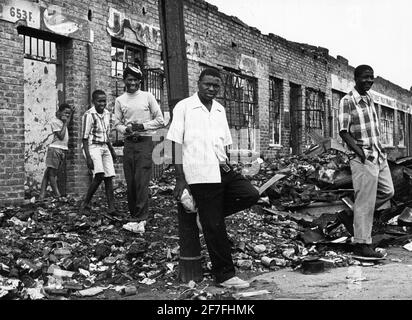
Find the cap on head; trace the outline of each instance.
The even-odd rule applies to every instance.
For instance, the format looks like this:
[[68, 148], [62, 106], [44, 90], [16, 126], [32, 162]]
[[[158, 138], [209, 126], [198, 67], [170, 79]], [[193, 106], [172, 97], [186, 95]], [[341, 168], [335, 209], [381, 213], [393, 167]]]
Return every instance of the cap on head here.
[[123, 79], [125, 79], [129, 74], [139, 79], [142, 79], [143, 75], [142, 72], [139, 67], [135, 66], [128, 66], [124, 69], [123, 74]]
[[372, 67], [368, 65], [360, 65], [356, 67], [354, 71], [354, 77], [357, 78], [365, 71], [368, 70], [368, 71], [372, 71], [372, 72], [374, 71]]

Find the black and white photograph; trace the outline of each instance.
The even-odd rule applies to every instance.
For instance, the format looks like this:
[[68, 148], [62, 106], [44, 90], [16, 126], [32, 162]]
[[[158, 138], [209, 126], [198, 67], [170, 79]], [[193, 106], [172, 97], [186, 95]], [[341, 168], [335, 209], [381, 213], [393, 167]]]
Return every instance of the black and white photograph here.
[[412, 3], [407, 0], [235, 0], [0, 0], [0, 301], [44, 301], [79, 303], [98, 303], [98, 308], [136, 307], [150, 318], [205, 318], [218, 316], [259, 318], [288, 301], [341, 301], [412, 300], [412, 40]]

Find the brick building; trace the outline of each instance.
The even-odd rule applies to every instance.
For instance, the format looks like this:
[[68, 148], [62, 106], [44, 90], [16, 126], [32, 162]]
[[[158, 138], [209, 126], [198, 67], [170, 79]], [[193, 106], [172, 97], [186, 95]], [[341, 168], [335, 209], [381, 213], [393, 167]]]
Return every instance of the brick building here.
[[[164, 98], [161, 55], [162, 51], [157, 0], [133, 1], [64, 1], [58, 0], [42, 1], [16, 0], [0, 0], [0, 115], [0, 161], [0, 203], [10, 203], [23, 201], [25, 191], [38, 188], [45, 166], [45, 153], [51, 137], [49, 123], [53, 116], [59, 103], [68, 102], [76, 108], [73, 121], [69, 127], [69, 150], [65, 172], [59, 177], [61, 187], [71, 193], [82, 194], [86, 189], [89, 178], [81, 150], [81, 117], [90, 105], [91, 92], [97, 88], [105, 90], [108, 95], [109, 109], [113, 109], [114, 97], [124, 92], [121, 77], [123, 68], [126, 63], [139, 63], [145, 71], [144, 89], [152, 91], [163, 107], [168, 104], [163, 102]], [[122, 176], [121, 166], [117, 165], [117, 173]], [[113, 133], [114, 140], [122, 140]]]
[[[307, 132], [314, 132], [325, 137], [336, 137], [336, 108], [338, 100], [353, 84], [353, 67], [342, 57], [332, 58], [327, 49], [289, 41], [273, 34], [265, 35], [236, 18], [219, 12], [217, 8], [201, 0], [175, 0], [178, 20], [169, 21], [168, 28], [176, 27], [175, 33], [181, 36], [181, 53], [166, 54], [167, 58], [174, 55], [184, 63], [184, 73], [170, 75], [171, 80], [166, 85], [163, 73], [164, 50], [180, 43], [165, 43], [161, 30], [164, 17], [161, 12], [171, 1], [155, 0], [130, 1], [106, 0], [90, 1], [32, 0], [0, 0], [0, 151], [0, 204], [22, 202], [25, 192], [38, 188], [44, 168], [45, 152], [50, 140], [50, 122], [60, 102], [68, 102], [77, 108], [69, 129], [70, 147], [65, 171], [60, 178], [61, 186], [70, 193], [84, 193], [89, 178], [81, 150], [81, 116], [89, 106], [91, 92], [97, 88], [105, 90], [108, 95], [109, 109], [113, 108], [114, 98], [123, 92], [122, 71], [126, 63], [139, 63], [144, 70], [145, 76], [143, 87], [155, 95], [168, 119], [173, 100], [166, 90], [175, 84], [185, 87], [184, 92], [195, 93], [198, 74], [206, 65], [222, 69], [224, 84], [218, 99], [225, 105], [235, 144], [230, 149], [234, 160], [243, 160], [239, 155], [261, 155], [268, 157], [302, 152], [313, 142]], [[412, 93], [378, 76], [373, 91], [384, 127], [385, 139], [393, 157], [409, 155], [411, 148], [410, 129]], [[121, 138], [113, 133], [113, 138], [121, 155]], [[118, 178], [123, 179], [121, 165], [116, 165]]]

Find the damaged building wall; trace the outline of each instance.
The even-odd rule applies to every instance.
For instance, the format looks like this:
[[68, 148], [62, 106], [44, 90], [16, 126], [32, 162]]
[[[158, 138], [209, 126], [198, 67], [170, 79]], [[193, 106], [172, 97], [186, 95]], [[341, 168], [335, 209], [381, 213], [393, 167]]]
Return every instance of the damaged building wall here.
[[[193, 93], [196, 89], [197, 78], [203, 66], [213, 66], [222, 68], [231, 74], [243, 77], [248, 77], [255, 85], [256, 100], [254, 106], [254, 116], [246, 120], [254, 121], [254, 127], [260, 131], [256, 138], [260, 143], [258, 150], [265, 157], [271, 157], [289, 152], [292, 143], [296, 144], [296, 152], [303, 150], [310, 141], [308, 136], [304, 134], [313, 121], [308, 120], [304, 109], [321, 107], [322, 111], [316, 115], [327, 120], [327, 102], [330, 98], [330, 87], [326, 58], [327, 50], [291, 42], [272, 34], [268, 35], [261, 34], [259, 30], [248, 26], [235, 17], [231, 17], [219, 12], [217, 8], [203, 1], [185, 1], [185, 8], [184, 12], [186, 33], [190, 91]], [[226, 107], [231, 128], [242, 127], [242, 121], [237, 122], [230, 113], [241, 114], [245, 113], [240, 105], [234, 106], [226, 102]], [[322, 101], [317, 107], [313, 106], [309, 96], [313, 93], [321, 96]], [[327, 121], [322, 121], [321, 133], [325, 133], [329, 131]], [[277, 109], [277, 100], [280, 100], [280, 108], [274, 112], [271, 108]], [[244, 99], [251, 99], [244, 91]], [[289, 98], [293, 94], [292, 105]], [[246, 87], [234, 89], [241, 91]], [[274, 84], [276, 89], [270, 88]], [[232, 111], [238, 107], [239, 111]], [[278, 121], [277, 126], [272, 123]], [[291, 129], [295, 130], [292, 136]], [[275, 98], [270, 94], [274, 92]], [[277, 95], [276, 90], [281, 91]], [[275, 114], [279, 111], [279, 117]]]
[[[293, 153], [299, 153], [309, 148], [314, 142], [308, 134], [312, 131], [326, 138], [339, 138], [337, 124], [337, 109], [340, 99], [353, 85], [353, 68], [345, 58], [340, 56], [336, 58], [329, 56], [328, 49], [289, 41], [273, 34], [263, 35], [255, 28], [247, 25], [235, 17], [218, 12], [218, 8], [203, 1], [185, 0], [185, 7], [184, 11], [190, 93], [196, 92], [197, 77], [204, 66], [214, 66], [223, 69], [225, 87], [229, 84], [230, 89], [242, 94], [245, 100], [252, 98], [246, 93], [248, 86], [241, 82], [242, 89], [237, 90], [231, 81], [227, 81], [226, 72], [236, 75], [235, 80], [248, 78], [255, 84], [256, 100], [253, 106], [255, 112], [253, 117], [245, 120], [255, 121], [252, 127], [260, 130], [255, 139], [260, 148], [258, 152], [265, 157], [271, 157]], [[409, 155], [411, 129], [409, 128], [412, 93], [378, 76], [371, 91], [376, 101], [378, 114], [381, 119], [381, 128], [386, 141], [385, 145], [391, 158]], [[236, 105], [236, 98], [225, 104], [232, 133], [236, 134], [235, 128], [242, 127], [242, 114], [249, 114], [240, 105]], [[280, 101], [280, 118], [275, 117], [272, 108], [276, 107], [276, 99]], [[273, 100], [273, 79], [281, 92]], [[274, 143], [273, 129], [279, 130], [280, 142]], [[280, 124], [276, 129], [276, 120]], [[236, 109], [235, 115], [231, 114]]]
[[23, 72], [24, 68], [22, 56], [22, 52], [23, 44], [14, 25], [8, 22], [0, 20], [0, 44], [2, 48], [0, 51], [0, 151], [0, 204], [5, 202], [12, 203], [20, 202], [24, 195], [24, 183], [25, 179], [24, 172], [24, 109]]

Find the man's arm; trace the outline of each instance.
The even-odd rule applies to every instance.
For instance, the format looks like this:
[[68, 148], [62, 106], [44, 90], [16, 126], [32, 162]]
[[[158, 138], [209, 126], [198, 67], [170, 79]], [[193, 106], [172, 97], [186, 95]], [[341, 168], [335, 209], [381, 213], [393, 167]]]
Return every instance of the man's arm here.
[[130, 134], [131, 133], [131, 129], [128, 129], [124, 122], [124, 118], [123, 113], [121, 109], [121, 104], [116, 98], [115, 102], [114, 111], [114, 126], [116, 130], [120, 133], [124, 135], [126, 133]]
[[362, 149], [356, 143], [355, 139], [345, 130], [341, 131], [340, 130], [339, 134], [343, 141], [347, 144], [349, 148], [355, 152], [360, 158], [363, 164], [364, 162], [365, 164], [365, 155]]
[[91, 170], [95, 169], [94, 168], [94, 165], [90, 155], [88, 141], [88, 139], [82, 139], [82, 143], [84, 152], [85, 152], [86, 160], [87, 167]]
[[54, 132], [58, 139], [60, 140], [64, 140], [66, 133], [66, 131], [68, 120], [65, 116], [62, 116], [61, 121], [62, 119], [63, 125], [60, 131], [56, 131]]
[[183, 192], [185, 188], [190, 192], [190, 190], [186, 180], [185, 177], [183, 169], [183, 164], [181, 163], [182, 155], [182, 145], [178, 143], [174, 142], [173, 141], [174, 156], [175, 154], [174, 159], [175, 163], [174, 166], [175, 170], [176, 184], [174, 191], [174, 195], [177, 200], [180, 200]]
[[143, 124], [142, 126], [144, 130], [155, 130], [164, 127], [165, 123], [163, 115], [161, 109], [154, 96], [150, 93], [149, 94], [149, 107], [152, 118], [152, 120], [150, 120], [144, 123]]
[[110, 138], [108, 132], [107, 134], [107, 145], [112, 156], [113, 160], [113, 162], [116, 162], [117, 160], [117, 156], [115, 151], [111, 143]]

